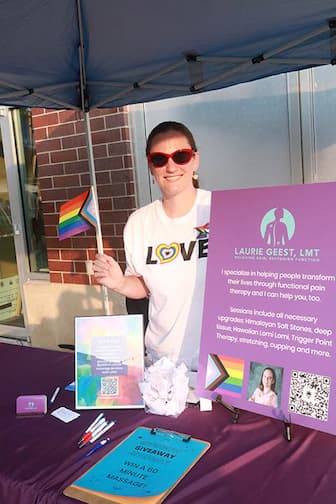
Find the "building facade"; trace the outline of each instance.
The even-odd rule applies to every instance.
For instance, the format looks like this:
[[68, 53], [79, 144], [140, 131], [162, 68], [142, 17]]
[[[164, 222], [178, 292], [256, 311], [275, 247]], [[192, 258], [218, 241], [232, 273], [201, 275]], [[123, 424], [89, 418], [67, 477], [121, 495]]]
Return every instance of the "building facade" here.
[[[21, 273], [19, 267], [17, 271], [10, 257], [6, 263], [12, 264], [13, 271], [3, 272], [10, 282], [19, 277], [22, 291], [16, 312], [11, 311], [1, 319], [6, 327], [4, 336], [17, 336], [21, 326], [26, 328], [22, 338], [30, 340], [34, 346], [54, 348], [63, 343], [74, 343], [73, 320], [75, 315], [104, 314], [101, 287], [95, 284], [90, 265], [97, 251], [95, 229], [61, 241], [58, 237], [59, 211], [61, 204], [89, 189], [91, 181], [89, 172], [88, 157], [83, 120], [80, 113], [74, 111], [34, 109], [28, 115], [20, 116], [19, 126], [22, 131], [30, 128], [33, 133], [32, 144], [29, 149], [23, 132], [19, 138], [15, 138], [15, 148], [18, 159], [21, 141], [25, 167], [19, 174], [18, 184], [21, 188], [21, 193], [31, 192], [34, 201], [24, 214], [25, 228], [21, 234], [26, 236], [29, 250], [24, 250], [29, 259], [28, 272]], [[131, 148], [127, 109], [111, 109], [91, 112], [90, 118], [104, 250], [113, 256], [124, 268], [125, 262], [122, 233], [125, 223], [129, 215], [136, 207], [134, 183], [134, 170]], [[125, 313], [124, 301], [119, 295], [110, 295], [111, 313]], [[34, 173], [34, 181], [22, 180], [22, 171]], [[31, 212], [38, 215], [29, 229], [27, 223]], [[37, 226], [38, 241], [29, 240]], [[31, 248], [36, 250], [31, 255], [29, 241], [34, 241]], [[9, 218], [15, 228], [15, 215]], [[8, 302], [8, 292], [2, 291]], [[18, 238], [13, 232], [10, 240]], [[34, 153], [27, 156], [27, 151]], [[3, 174], [4, 187], [6, 181]]]

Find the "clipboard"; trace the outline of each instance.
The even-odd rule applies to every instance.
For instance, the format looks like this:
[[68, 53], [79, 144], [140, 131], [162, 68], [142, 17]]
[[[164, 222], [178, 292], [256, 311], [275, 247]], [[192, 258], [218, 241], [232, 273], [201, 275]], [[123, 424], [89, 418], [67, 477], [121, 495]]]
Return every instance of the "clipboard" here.
[[162, 502], [173, 489], [210, 447], [210, 443], [178, 432], [152, 428], [140, 427], [135, 430], [96, 464], [64, 490], [64, 494], [90, 504], [138, 504], [140, 499], [145, 504], [157, 504]]

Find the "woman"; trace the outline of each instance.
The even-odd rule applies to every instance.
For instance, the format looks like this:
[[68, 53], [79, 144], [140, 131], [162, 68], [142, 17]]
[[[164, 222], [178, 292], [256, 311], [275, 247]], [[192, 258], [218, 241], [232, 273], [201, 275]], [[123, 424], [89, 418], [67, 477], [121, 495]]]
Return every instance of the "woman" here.
[[198, 188], [198, 178], [199, 156], [193, 135], [185, 125], [175, 122], [164, 122], [155, 127], [149, 135], [146, 148], [146, 154], [150, 171], [161, 191], [162, 200], [157, 200], [144, 207], [137, 210], [131, 215], [125, 227], [124, 238], [127, 268], [124, 275], [117, 263], [111, 257], [104, 255], [97, 255], [94, 265], [95, 279], [101, 284], [129, 298], [138, 298], [149, 297], [149, 322], [146, 330], [145, 341], [148, 363], [154, 362], [165, 355], [176, 364], [184, 362], [190, 370], [197, 370], [202, 317], [207, 251], [211, 193]]
[[261, 405], [270, 406], [277, 408], [278, 406], [278, 397], [275, 389], [276, 383], [276, 377], [275, 372], [271, 367], [266, 367], [263, 371], [261, 377], [259, 385], [255, 390], [249, 400]]

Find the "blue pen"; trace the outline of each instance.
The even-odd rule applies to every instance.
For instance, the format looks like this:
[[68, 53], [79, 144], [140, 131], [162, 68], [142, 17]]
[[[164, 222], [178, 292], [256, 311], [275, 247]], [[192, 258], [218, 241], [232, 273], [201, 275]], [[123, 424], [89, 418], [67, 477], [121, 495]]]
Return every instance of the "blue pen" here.
[[110, 438], [106, 438], [104, 439], [98, 443], [90, 450], [84, 455], [80, 458], [82, 459], [87, 457], [94, 453], [104, 446], [110, 442]]

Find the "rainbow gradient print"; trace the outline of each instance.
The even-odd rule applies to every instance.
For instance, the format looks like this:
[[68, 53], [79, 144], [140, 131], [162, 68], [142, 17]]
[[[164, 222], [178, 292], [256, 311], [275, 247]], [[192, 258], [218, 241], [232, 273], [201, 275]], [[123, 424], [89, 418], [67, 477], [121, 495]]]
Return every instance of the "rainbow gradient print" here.
[[93, 228], [96, 226], [97, 220], [97, 211], [92, 189], [77, 196], [65, 203], [61, 205], [60, 209], [58, 229], [60, 241]]
[[75, 393], [76, 409], [105, 408], [144, 408], [144, 403], [139, 384], [143, 380], [144, 364], [143, 320], [141, 315], [118, 315], [108, 316], [101, 316], [75, 317]]
[[207, 363], [205, 388], [208, 390], [215, 391], [218, 393], [224, 393], [227, 395], [234, 397], [240, 397], [242, 391], [244, 372], [244, 360], [231, 357], [213, 354], [208, 354], [208, 359]]

